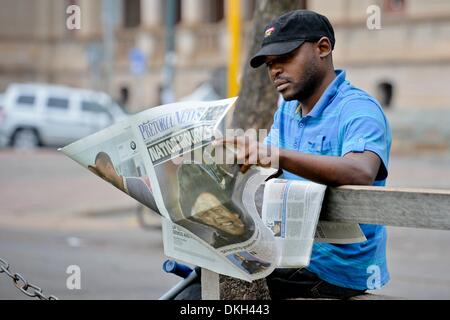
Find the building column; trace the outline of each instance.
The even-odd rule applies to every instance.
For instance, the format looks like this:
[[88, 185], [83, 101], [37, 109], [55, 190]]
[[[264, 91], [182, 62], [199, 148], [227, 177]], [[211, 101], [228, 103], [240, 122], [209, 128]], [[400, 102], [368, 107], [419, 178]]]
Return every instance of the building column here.
[[182, 9], [181, 16], [182, 14], [181, 22], [186, 25], [193, 25], [202, 23], [206, 20], [205, 13], [206, 15], [205, 9], [208, 5], [207, 1], [211, 0], [182, 0]]
[[178, 61], [188, 61], [196, 51], [199, 40], [196, 27], [202, 24], [205, 20], [205, 13], [208, 0], [182, 0], [181, 11], [181, 24], [177, 31], [177, 39], [176, 50], [179, 54]]
[[164, 36], [165, 24], [165, 10], [166, 2], [163, 0], [140, 0], [140, 9], [141, 25], [135, 36], [135, 46], [141, 50], [145, 55], [149, 63], [157, 53], [158, 50], [162, 50], [161, 45]]
[[162, 0], [141, 0], [141, 26], [145, 28], [162, 27], [164, 22], [164, 16], [165, 12], [164, 7], [166, 2]]

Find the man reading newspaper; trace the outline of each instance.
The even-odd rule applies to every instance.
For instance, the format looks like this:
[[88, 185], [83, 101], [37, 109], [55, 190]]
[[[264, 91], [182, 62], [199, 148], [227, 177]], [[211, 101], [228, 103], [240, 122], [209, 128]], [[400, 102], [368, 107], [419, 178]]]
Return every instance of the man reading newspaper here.
[[[347, 82], [344, 70], [334, 70], [332, 54], [335, 44], [334, 32], [328, 18], [311, 11], [299, 10], [285, 14], [267, 25], [261, 49], [249, 62], [254, 69], [264, 64], [273, 83], [281, 97], [271, 131], [264, 144], [241, 137], [222, 140], [217, 143], [232, 143], [245, 152], [237, 157], [244, 161], [243, 172], [252, 164], [249, 159], [257, 159], [258, 164], [271, 165], [268, 161], [267, 144], [278, 148], [279, 162], [284, 178], [307, 180], [331, 186], [350, 185], [365, 185], [384, 186], [386, 181], [391, 139], [390, 128], [380, 105], [373, 97]], [[322, 243], [314, 243], [310, 265], [305, 269], [277, 269], [267, 278], [272, 298], [305, 297], [347, 298], [368, 290], [368, 280], [376, 267], [379, 275], [378, 287], [384, 286], [389, 280], [386, 262], [386, 231], [384, 226], [372, 225], [360, 225], [368, 241], [360, 243], [341, 245]]]
[[[249, 217], [253, 221], [246, 221], [243, 204], [252, 202], [243, 196], [251, 194], [238, 188], [242, 197], [235, 203], [230, 203], [227, 173], [218, 166], [199, 165], [190, 167], [171, 161], [174, 156], [179, 156], [181, 151], [199, 148], [209, 143], [212, 136], [211, 127], [218, 123], [222, 113], [229, 109], [231, 101], [217, 101], [211, 105], [193, 104], [164, 106], [164, 114], [157, 108], [148, 110], [125, 122], [65, 148], [65, 152], [84, 165], [88, 162], [92, 171], [137, 198], [148, 195], [150, 191], [143, 178], [147, 175], [152, 178], [151, 192], [155, 197], [154, 202], [148, 197], [138, 200], [152, 206], [156, 203], [161, 214], [168, 220], [176, 223], [190, 220], [193, 224], [186, 228], [194, 235], [205, 241], [201, 242], [181, 232], [173, 225], [166, 234], [167, 252], [203, 267], [212, 266], [217, 272], [247, 279], [258, 279], [250, 275], [270, 275], [267, 279], [272, 298], [307, 297], [348, 298], [373, 288], [371, 280], [376, 275], [375, 287], [381, 287], [389, 281], [386, 260], [386, 227], [374, 225], [360, 225], [367, 241], [349, 244], [314, 243], [309, 265], [302, 269], [277, 269], [272, 273], [277, 254], [272, 233], [252, 209]], [[332, 55], [335, 43], [334, 31], [327, 18], [312, 11], [298, 10], [279, 17], [267, 26], [261, 49], [250, 61], [252, 67], [266, 66], [270, 78], [281, 97], [271, 131], [265, 142], [261, 143], [249, 137], [234, 137], [216, 141], [216, 145], [235, 146], [238, 163], [244, 163], [239, 170], [245, 173], [254, 164], [279, 167], [285, 179], [306, 180], [329, 186], [350, 185], [369, 185], [384, 186], [386, 182], [391, 139], [390, 129], [382, 109], [375, 99], [346, 80], [344, 71], [334, 69]], [[114, 171], [110, 159], [103, 154], [95, 156], [101, 150], [116, 160], [120, 159], [122, 171]], [[199, 285], [180, 293], [183, 298], [198, 297]], [[136, 193], [126, 178], [130, 173], [139, 176]], [[198, 231], [213, 229], [214, 237], [203, 238]], [[255, 241], [239, 246], [233, 246], [253, 237]], [[244, 187], [248, 180], [235, 186]], [[138, 148], [129, 148], [136, 141]], [[232, 248], [222, 246], [233, 242]], [[251, 175], [238, 175], [249, 179]]]

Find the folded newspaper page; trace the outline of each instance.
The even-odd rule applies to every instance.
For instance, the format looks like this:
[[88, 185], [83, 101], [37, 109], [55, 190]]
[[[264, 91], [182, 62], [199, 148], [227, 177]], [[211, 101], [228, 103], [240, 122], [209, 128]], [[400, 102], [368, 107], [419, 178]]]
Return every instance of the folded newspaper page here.
[[[148, 109], [112, 126], [65, 147], [61, 151], [98, 176], [124, 192], [162, 217], [164, 251], [167, 256], [222, 274], [249, 281], [265, 277], [283, 262], [293, 266], [307, 265], [322, 199], [322, 186], [313, 184], [304, 191], [294, 183], [275, 181], [267, 183], [265, 194], [265, 222], [260, 217], [254, 201], [257, 188], [277, 170], [252, 167], [245, 174], [241, 173], [239, 165], [226, 160], [230, 147], [213, 147], [212, 141], [223, 134], [219, 129], [226, 115], [232, 109], [237, 98], [223, 100], [204, 102], [181, 102]], [[330, 239], [339, 241], [347, 239], [346, 233], [356, 231], [348, 226], [343, 234], [342, 229], [333, 225], [321, 225], [318, 232], [321, 242]], [[283, 200], [283, 184], [288, 185], [287, 202]], [[295, 203], [296, 199], [302, 199], [303, 203]], [[280, 203], [284, 203], [280, 208], [276, 205]], [[316, 189], [317, 193], [307, 191]], [[357, 235], [349, 238], [359, 239]]]
[[311, 253], [314, 241], [344, 244], [365, 241], [366, 239], [358, 224], [354, 224], [327, 222], [318, 222], [326, 189], [326, 186], [308, 181], [300, 181], [277, 179], [271, 179], [265, 185], [262, 212], [262, 219], [265, 225], [272, 231], [280, 250], [278, 265], [281, 268], [304, 267], [309, 265]]

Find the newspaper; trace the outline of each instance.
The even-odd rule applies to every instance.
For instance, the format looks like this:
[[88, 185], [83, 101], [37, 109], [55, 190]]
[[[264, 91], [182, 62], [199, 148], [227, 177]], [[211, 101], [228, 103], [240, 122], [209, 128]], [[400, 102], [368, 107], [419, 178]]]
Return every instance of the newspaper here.
[[[224, 133], [220, 131], [225, 117], [232, 109], [237, 98], [205, 102], [181, 102], [148, 109], [112, 126], [61, 149], [64, 153], [95, 174], [157, 213], [162, 217], [164, 251], [167, 256], [226, 275], [245, 280], [251, 281], [268, 276], [281, 262], [292, 260], [289, 265], [296, 265], [289, 250], [294, 245], [283, 245], [273, 232], [274, 218], [269, 218], [266, 204], [265, 224], [260, 217], [254, 201], [257, 188], [277, 170], [253, 166], [245, 174], [241, 173], [239, 165], [224, 159], [229, 153], [219, 147], [213, 147], [212, 141]], [[310, 249], [317, 219], [315, 223], [311, 223], [299, 239], [296, 248], [305, 245], [304, 251], [299, 251], [298, 266], [307, 265], [307, 254]], [[344, 240], [337, 225], [324, 225], [320, 230], [321, 240], [326, 241], [328, 237]], [[267, 198], [277, 200], [272, 188], [283, 182], [269, 182], [265, 192]], [[295, 223], [295, 219], [284, 219], [284, 226]], [[309, 204], [301, 209], [305, 212], [311, 209]], [[289, 231], [282, 240], [289, 240]], [[309, 235], [307, 242], [303, 235]], [[298, 206], [288, 204], [294, 209]], [[355, 231], [347, 227], [346, 231]]]
[[365, 241], [366, 239], [358, 224], [336, 223], [319, 221], [323, 198], [326, 190], [326, 186], [312, 182], [277, 179], [271, 179], [265, 185], [262, 212], [262, 220], [267, 227], [272, 230], [275, 240], [281, 250], [277, 267], [287, 268], [308, 266], [314, 241], [344, 244]]

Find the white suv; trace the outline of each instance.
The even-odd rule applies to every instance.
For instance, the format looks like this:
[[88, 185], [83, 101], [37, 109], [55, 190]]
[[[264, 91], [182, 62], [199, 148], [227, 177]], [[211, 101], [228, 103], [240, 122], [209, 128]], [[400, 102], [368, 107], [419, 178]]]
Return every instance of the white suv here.
[[62, 146], [84, 137], [104, 128], [117, 121], [126, 118], [126, 113], [105, 93], [59, 86], [42, 84], [11, 84], [0, 98], [0, 146], [11, 146], [19, 148], [30, 148], [38, 146]]

